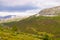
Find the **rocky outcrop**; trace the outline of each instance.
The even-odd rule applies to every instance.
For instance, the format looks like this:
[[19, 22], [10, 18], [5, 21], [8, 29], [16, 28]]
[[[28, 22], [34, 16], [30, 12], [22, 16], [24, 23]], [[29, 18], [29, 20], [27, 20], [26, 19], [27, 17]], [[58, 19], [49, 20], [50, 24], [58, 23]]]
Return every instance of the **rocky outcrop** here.
[[42, 10], [39, 12], [39, 15], [48, 16], [55, 16], [53, 15], [57, 16], [55, 15], [60, 15], [60, 6], [56, 6], [58, 7], [49, 8]]

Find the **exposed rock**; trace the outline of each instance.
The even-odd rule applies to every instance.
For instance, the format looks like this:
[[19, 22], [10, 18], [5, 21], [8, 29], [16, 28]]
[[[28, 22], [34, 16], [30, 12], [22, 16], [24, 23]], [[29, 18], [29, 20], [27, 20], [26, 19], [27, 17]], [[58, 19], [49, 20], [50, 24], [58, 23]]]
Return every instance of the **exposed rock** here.
[[56, 6], [58, 7], [49, 8], [42, 10], [39, 12], [39, 15], [44, 16], [55, 16], [60, 15], [60, 6]]

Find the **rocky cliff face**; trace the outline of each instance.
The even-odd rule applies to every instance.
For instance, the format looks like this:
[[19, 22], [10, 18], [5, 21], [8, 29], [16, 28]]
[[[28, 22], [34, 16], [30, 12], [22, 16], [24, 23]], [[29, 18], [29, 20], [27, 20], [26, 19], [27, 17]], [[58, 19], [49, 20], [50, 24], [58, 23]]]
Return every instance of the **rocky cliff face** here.
[[58, 7], [49, 8], [42, 10], [39, 12], [39, 15], [45, 15], [49, 16], [60, 15], [60, 6], [56, 6]]

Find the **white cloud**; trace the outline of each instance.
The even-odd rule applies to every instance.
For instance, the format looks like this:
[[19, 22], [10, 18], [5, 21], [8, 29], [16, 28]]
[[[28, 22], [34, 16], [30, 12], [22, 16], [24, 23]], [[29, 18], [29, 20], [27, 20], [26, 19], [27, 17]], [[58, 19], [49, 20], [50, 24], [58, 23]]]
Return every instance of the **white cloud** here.
[[39, 9], [35, 10], [30, 10], [23, 12], [0, 12], [0, 16], [12, 15], [17, 15], [23, 17], [30, 16], [35, 14], [38, 13]]
[[56, 6], [60, 5], [60, 0], [0, 0], [1, 3], [2, 1], [2, 5], [9, 6], [19, 6], [20, 4], [20, 6], [29, 4], [30, 5], [34, 5], [38, 7], [49, 7]]
[[[1, 5], [6, 6], [17, 6], [30, 5], [34, 5], [40, 8], [45, 8], [57, 6], [60, 6], [60, 0], [0, 0]], [[37, 13], [40, 9], [36, 10], [30, 10], [23, 12], [0, 12], [0, 15], [4, 16], [7, 15], [16, 15], [25, 16], [29, 16]]]
[[32, 3], [32, 0], [0, 0], [2, 3], [3, 1], [3, 5], [8, 6], [14, 6], [21, 5], [19, 6], [24, 5]]
[[35, 2], [35, 5], [42, 8], [52, 7], [56, 6], [60, 6], [60, 1], [58, 0], [59, 1], [55, 0], [37, 0], [39, 1]]

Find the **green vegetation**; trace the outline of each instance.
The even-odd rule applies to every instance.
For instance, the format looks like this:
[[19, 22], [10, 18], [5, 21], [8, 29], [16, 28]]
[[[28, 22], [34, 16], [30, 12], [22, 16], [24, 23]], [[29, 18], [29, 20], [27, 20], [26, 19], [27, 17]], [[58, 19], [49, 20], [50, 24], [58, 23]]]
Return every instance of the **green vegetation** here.
[[[46, 17], [42, 16], [36, 17], [37, 16], [32, 16], [28, 18], [17, 22], [4, 23], [3, 23], [0, 25], [6, 28], [5, 26], [10, 27], [8, 28], [14, 31], [12, 32], [16, 31], [17, 32], [21, 32], [30, 34], [39, 35], [39, 32], [43, 32], [44, 34], [44, 32], [49, 33], [51, 33], [55, 35], [53, 38], [55, 39], [53, 40], [60, 40], [60, 16], [52, 17]], [[49, 38], [46, 34], [44, 38]], [[43, 40], [47, 40], [49, 39], [45, 39]], [[14, 34], [15, 34], [15, 33], [14, 32]], [[20, 35], [20, 34], [19, 33], [19, 35]], [[38, 36], [38, 38], [39, 38], [39, 37]], [[34, 38], [34, 40], [35, 40], [35, 39]], [[38, 39], [37, 38], [37, 40], [38, 40]]]
[[[30, 34], [21, 32], [17, 32], [15, 29], [15, 28], [10, 29], [6, 28], [2, 28], [1, 26], [0, 31], [0, 40], [52, 40], [53, 35], [43, 32], [40, 32], [39, 35]], [[12, 31], [12, 29], [13, 29], [13, 30]]]

